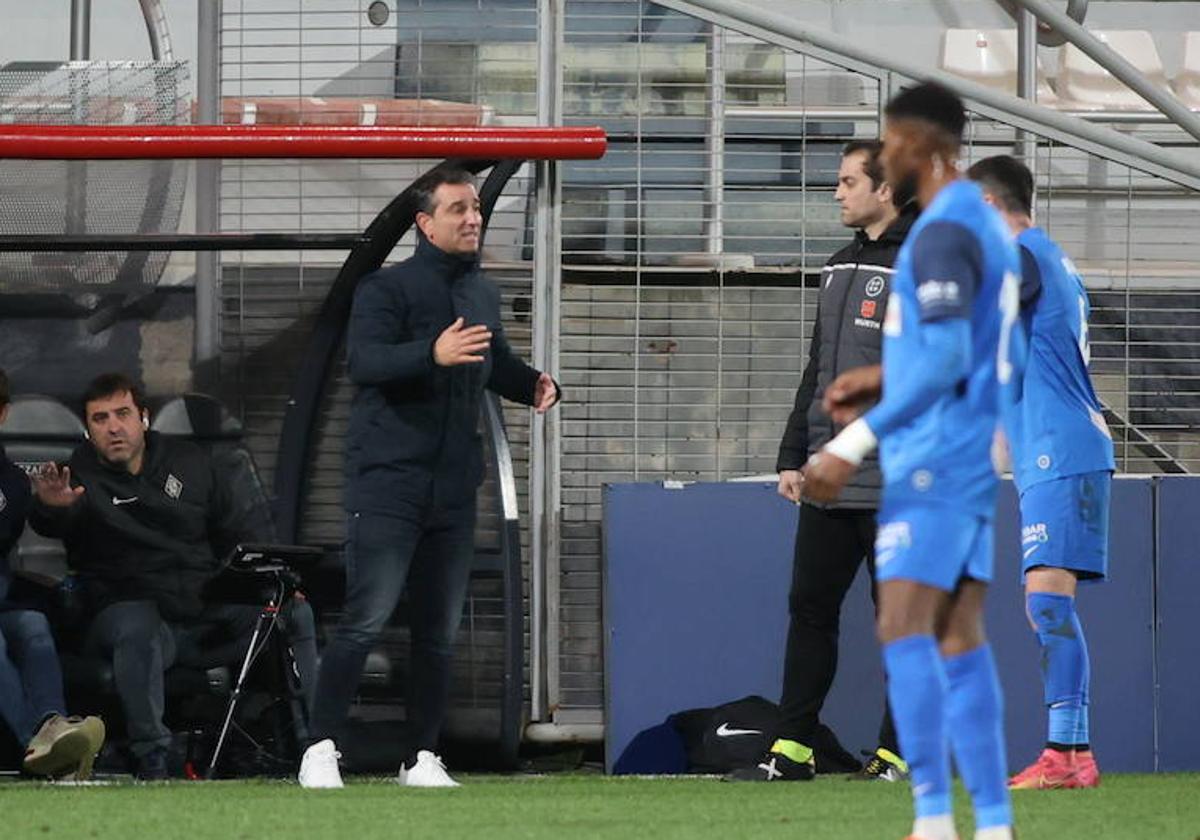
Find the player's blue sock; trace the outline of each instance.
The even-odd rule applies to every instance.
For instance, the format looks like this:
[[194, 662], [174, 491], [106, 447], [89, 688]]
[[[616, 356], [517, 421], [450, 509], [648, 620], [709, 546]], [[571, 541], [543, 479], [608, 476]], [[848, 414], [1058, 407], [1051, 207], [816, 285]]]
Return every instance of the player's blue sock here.
[[1042, 661], [1045, 702], [1048, 708], [1048, 743], [1059, 746], [1077, 746], [1088, 744], [1087, 695], [1090, 668], [1086, 640], [1075, 607], [1075, 598], [1066, 595], [1034, 592], [1027, 595], [1027, 610], [1034, 624], [1043, 653]]
[[945, 703], [947, 688], [945, 671], [934, 637], [930, 635], [916, 635], [902, 638], [884, 645], [883, 655], [888, 678], [887, 688], [902, 753], [910, 768], [917, 818], [938, 816], [952, 813], [949, 758], [946, 742]]
[[958, 770], [972, 798], [976, 830], [1012, 824], [1012, 812], [1007, 783], [1003, 727], [1003, 701], [994, 659], [989, 645], [985, 644], [966, 653], [946, 658], [945, 665], [949, 688], [946, 710], [946, 723]]

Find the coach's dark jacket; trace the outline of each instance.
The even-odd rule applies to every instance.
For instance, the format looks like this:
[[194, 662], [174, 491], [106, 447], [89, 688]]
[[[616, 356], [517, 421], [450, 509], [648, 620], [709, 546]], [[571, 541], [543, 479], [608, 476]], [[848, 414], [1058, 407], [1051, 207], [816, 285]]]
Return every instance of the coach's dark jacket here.
[[219, 557], [239, 541], [271, 539], [270, 511], [251, 496], [229, 467], [195, 444], [148, 431], [142, 470], [137, 476], [101, 461], [91, 443], [80, 444], [69, 461], [72, 486], [83, 486], [84, 494], [68, 508], [46, 506], [35, 498], [29, 524], [41, 535], [63, 539], [67, 549], [69, 566], [84, 579], [89, 605], [97, 611], [114, 602], [128, 600], [154, 600], [167, 620], [196, 617], [202, 611], [202, 587], [219, 571]]
[[[911, 201], [878, 240], [870, 240], [864, 231], [858, 231], [853, 242], [832, 255], [822, 272], [817, 314], [809, 349], [809, 356], [779, 450], [776, 470], [798, 469], [839, 431], [821, 407], [823, 393], [839, 374], [856, 367], [880, 364], [882, 352], [882, 327], [896, 256], [919, 211]], [[876, 509], [882, 481], [876, 453], [865, 459], [842, 493], [834, 507]]]
[[[419, 235], [417, 249], [411, 258], [365, 277], [356, 290], [347, 339], [348, 376], [358, 387], [352, 406], [346, 446], [346, 484], [344, 505], [349, 512], [395, 512], [394, 500], [454, 506], [471, 503], [483, 476], [482, 446], [478, 429], [484, 388], [511, 400], [532, 406], [539, 374], [513, 354], [500, 323], [500, 290], [483, 275], [477, 257], [459, 257], [442, 251]], [[442, 368], [434, 362], [433, 347], [437, 337], [461, 315], [465, 327], [486, 324], [494, 335], [483, 362]]]

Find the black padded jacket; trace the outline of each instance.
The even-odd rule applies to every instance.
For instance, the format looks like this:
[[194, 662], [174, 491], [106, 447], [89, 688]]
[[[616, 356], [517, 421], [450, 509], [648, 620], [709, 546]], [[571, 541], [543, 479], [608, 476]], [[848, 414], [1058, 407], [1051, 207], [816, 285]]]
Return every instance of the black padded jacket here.
[[84, 494], [70, 507], [49, 507], [34, 499], [29, 520], [36, 533], [64, 540], [70, 567], [83, 579], [90, 607], [95, 611], [120, 600], [154, 600], [168, 620], [195, 618], [203, 610], [203, 586], [220, 571], [220, 558], [239, 541], [269, 541], [273, 536], [269, 510], [250, 478], [195, 444], [147, 431], [143, 467], [137, 475], [102, 462], [89, 442], [76, 447], [69, 462], [72, 486], [83, 486]]
[[[346, 447], [344, 507], [351, 512], [394, 513], [396, 500], [449, 507], [471, 504], [484, 473], [479, 425], [484, 388], [519, 403], [533, 405], [539, 372], [521, 361], [511, 350], [500, 321], [500, 290], [484, 276], [476, 257], [466, 258], [446, 253], [419, 235], [416, 251], [409, 259], [366, 276], [356, 289], [347, 338], [347, 374], [357, 387], [352, 405]], [[494, 335], [482, 363], [443, 367], [434, 363], [433, 346], [439, 335], [461, 315], [466, 326], [487, 325]]]
[[[821, 408], [823, 392], [839, 374], [856, 367], [879, 364], [882, 356], [882, 328], [896, 256], [919, 212], [911, 201], [877, 240], [870, 240], [864, 231], [858, 231], [853, 241], [832, 256], [822, 271], [817, 313], [809, 348], [809, 356], [778, 453], [776, 470], [799, 469], [812, 453], [824, 446], [839, 430]], [[833, 507], [852, 509], [876, 509], [882, 480], [876, 453], [865, 459]]]

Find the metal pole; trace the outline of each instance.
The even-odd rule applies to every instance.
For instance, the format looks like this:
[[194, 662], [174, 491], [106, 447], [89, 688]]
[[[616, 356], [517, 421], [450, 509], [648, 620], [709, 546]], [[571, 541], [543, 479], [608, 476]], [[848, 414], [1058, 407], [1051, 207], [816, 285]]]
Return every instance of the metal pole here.
[[707, 109], [707, 194], [704, 208], [707, 249], [708, 254], [719, 254], [723, 252], [724, 236], [724, 218], [723, 188], [725, 169], [725, 86], [726, 77], [725, 60], [726, 30], [713, 24], [710, 37], [706, 45], [707, 83], [709, 98]]
[[[1066, 43], [1067, 39], [1060, 33], [1048, 27], [1044, 29], [1039, 27], [1037, 34], [1038, 43], [1042, 46], [1051, 47], [1059, 47]], [[1070, 18], [1078, 23], [1083, 24], [1087, 13], [1089, 0], [1068, 0], [1066, 13]], [[1014, 5], [1017, 0], [1000, 0], [1001, 5], [1016, 19], [1017, 11]]]
[[[534, 415], [532, 422], [530, 463], [531, 547], [531, 717], [535, 722], [550, 718], [560, 699], [560, 635], [561, 415], [557, 409], [546, 415]], [[561, 183], [559, 162], [546, 160], [536, 163], [536, 200], [533, 287], [533, 366], [554, 376], [558, 368], [561, 302], [560, 276], [561, 260]], [[537, 116], [539, 125], [557, 126], [563, 123], [562, 104], [565, 0], [538, 0], [538, 23]]]
[[1035, 131], [1043, 136], [1101, 156], [1194, 190], [1200, 190], [1200, 164], [1156, 145], [1080, 119], [1028, 103], [1018, 98], [950, 74], [898, 58], [892, 54], [876, 51], [839, 36], [807, 28], [793, 18], [737, 0], [651, 0], [656, 4], [696, 17], [780, 46], [797, 51], [874, 78], [885, 78], [889, 70], [909, 78], [936, 81], [971, 101], [972, 110], [984, 117], [1000, 120], [1016, 128]]
[[[147, 26], [152, 58], [156, 61], [170, 61], [174, 59], [173, 50], [169, 29], [164, 11], [160, 0], [138, 0]], [[210, 0], [200, 0], [201, 6]]]
[[1178, 125], [1200, 141], [1200, 118], [1195, 115], [1172, 94], [1165, 89], [1152, 84], [1138, 69], [1068, 16], [1043, 0], [1014, 0], [1065, 36], [1069, 41], [1170, 118]]
[[84, 61], [90, 59], [91, 9], [91, 0], [71, 0], [70, 13], [70, 51], [69, 56], [71, 61]]
[[[85, 233], [87, 221], [88, 167], [86, 160], [67, 163], [66, 232], [73, 235]], [[70, 15], [70, 36], [69, 57], [72, 62], [84, 62], [90, 59], [91, 0], [71, 0]], [[70, 68], [69, 73], [72, 104], [72, 121], [76, 126], [88, 121], [90, 90], [88, 68], [79, 66]]]
[[[1020, 98], [1028, 102], [1036, 104], [1037, 78], [1037, 54], [1038, 48], [1036, 19], [1032, 13], [1026, 10], [1020, 10], [1017, 15], [1018, 66], [1017, 71], [1017, 93]], [[1017, 133], [1017, 144], [1020, 155], [1031, 168], [1035, 156], [1036, 140], [1030, 133], [1022, 130]]]
[[[207, 381], [195, 383], [203, 388], [211, 385], [216, 378], [211, 366], [219, 357], [219, 253], [207, 251], [196, 253], [194, 348], [194, 363], [197, 376]], [[197, 119], [202, 124], [220, 124], [220, 66], [221, 0], [202, 0], [198, 4], [197, 83]], [[222, 163], [218, 160], [197, 160], [196, 165], [196, 232], [201, 234], [216, 233], [219, 229], [219, 186]]]

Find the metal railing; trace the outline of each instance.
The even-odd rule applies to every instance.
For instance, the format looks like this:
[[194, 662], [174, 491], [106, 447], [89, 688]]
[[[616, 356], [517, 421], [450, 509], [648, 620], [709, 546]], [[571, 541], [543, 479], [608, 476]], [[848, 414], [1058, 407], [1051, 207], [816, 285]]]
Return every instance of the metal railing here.
[[[515, 344], [557, 373], [567, 398], [555, 426], [532, 426], [525, 410], [505, 408], [521, 509], [543, 506], [535, 527], [523, 521], [522, 540], [541, 547], [530, 576], [531, 707], [537, 720], [597, 721], [603, 704], [600, 523], [602, 483], [629, 480], [717, 480], [769, 472], [806, 355], [820, 266], [848, 237], [832, 197], [841, 146], [849, 139], [878, 135], [882, 106], [910, 69], [832, 38], [758, 9], [752, 25], [712, 13], [715, 2], [602, 0], [403, 0], [382, 30], [371, 25], [357, 2], [323, 2], [320, 13], [256, 11], [253, 4], [224, 0], [223, 95], [439, 97], [487, 107], [497, 123], [603, 124], [612, 143], [604, 161], [545, 168], [511, 187], [498, 207], [484, 262], [503, 290], [505, 326]], [[1037, 175], [1037, 218], [1077, 261], [1093, 295], [1093, 373], [1113, 424], [1120, 466], [1125, 472], [1200, 471], [1200, 335], [1200, 258], [1192, 228], [1200, 206], [1196, 140], [1157, 115], [1090, 115], [1087, 121], [965, 86], [972, 111], [964, 162], [1013, 148], [1024, 137]], [[222, 180], [221, 230], [286, 229], [354, 230], [393, 182], [408, 174], [363, 164], [340, 167], [227, 167]], [[229, 363], [285, 336], [328, 284], [328, 270], [317, 256], [244, 254], [223, 264], [223, 354]], [[310, 527], [334, 533], [341, 440], [335, 432], [348, 392], [331, 400], [329, 431], [316, 458], [328, 506], [308, 510]], [[263, 399], [272, 371], [254, 367], [242, 382], [251, 433], [268, 442], [279, 430]]]

